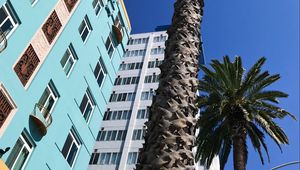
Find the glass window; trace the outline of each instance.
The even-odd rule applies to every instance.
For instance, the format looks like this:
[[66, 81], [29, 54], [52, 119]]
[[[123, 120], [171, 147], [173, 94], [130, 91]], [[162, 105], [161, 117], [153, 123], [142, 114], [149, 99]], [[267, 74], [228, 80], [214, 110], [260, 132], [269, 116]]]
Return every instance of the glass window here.
[[36, 4], [38, 0], [29, 0], [32, 6]]
[[99, 86], [100, 87], [101, 87], [104, 79], [107, 73], [106, 68], [103, 61], [101, 57], [100, 57], [94, 70], [94, 75], [96, 79]]
[[112, 131], [112, 133], [111, 140], [115, 140], [116, 139], [117, 131], [118, 130], [116, 130]]
[[72, 70], [74, 65], [78, 59], [75, 53], [75, 51], [72, 44], [70, 44], [67, 49], [62, 58], [60, 62], [62, 67], [65, 72], [67, 76], [69, 76], [71, 71]]
[[72, 127], [68, 135], [63, 147], [62, 152], [63, 155], [67, 161], [70, 166], [73, 167], [74, 163], [75, 160], [78, 154], [79, 148], [80, 150], [81, 142], [75, 131], [73, 127]]
[[106, 131], [103, 131], [101, 132], [100, 141], [104, 141], [104, 140], [106, 136]]
[[35, 146], [34, 142], [33, 141], [25, 131], [23, 131], [18, 139], [15, 144], [6, 162], [7, 166], [12, 170], [20, 170], [24, 169], [33, 150]]
[[132, 140], [136, 140], [137, 130], [135, 130], [133, 131]]
[[120, 13], [119, 11], [114, 21], [114, 25], [120, 29], [121, 31], [121, 33], [123, 33], [122, 28], [122, 24], [123, 26], [121, 19], [122, 18]]
[[116, 120], [117, 118], [117, 111], [113, 111], [112, 114], [112, 120]]
[[107, 141], [111, 140], [112, 131], [107, 131], [107, 133], [105, 141]]
[[59, 95], [56, 89], [52, 80], [51, 79], [47, 86], [39, 100], [38, 104], [37, 104], [39, 109], [45, 118], [48, 119], [50, 115], [51, 111], [52, 112], [55, 105], [59, 97]]
[[86, 122], [89, 122], [90, 116], [91, 118], [91, 113], [93, 112], [95, 105], [95, 103], [92, 97], [90, 90], [87, 87], [86, 93], [84, 95], [80, 105], [80, 109]]
[[114, 91], [113, 94], [111, 96], [109, 101], [112, 102], [116, 101], [117, 97], [117, 93], [116, 95]]
[[141, 100], [148, 100], [149, 94], [149, 92], [142, 92], [141, 96]]
[[109, 56], [111, 59], [114, 51], [114, 47], [115, 49], [112, 37], [112, 34], [110, 33], [107, 39], [105, 45]]
[[17, 15], [14, 11], [13, 8], [9, 2], [6, 2], [5, 4], [1, 6], [0, 11], [0, 27], [2, 31], [3, 31], [6, 36], [7, 39], [17, 27], [20, 23], [18, 19], [17, 20]]
[[123, 130], [119, 130], [117, 136], [116, 140], [122, 140], [122, 138]]
[[86, 43], [87, 38], [89, 35], [92, 29], [92, 28], [87, 15], [86, 14], [78, 29], [80, 35], [84, 43], [85, 41]]
[[98, 16], [101, 10], [104, 6], [104, 4], [103, 0], [93, 0], [92, 4], [96, 14]]
[[104, 165], [106, 153], [101, 153], [100, 158], [100, 165]]
[[129, 152], [128, 154], [127, 163], [128, 165], [132, 165], [136, 164], [137, 160], [138, 153], [136, 152]]
[[115, 165], [116, 165], [117, 157], [117, 153], [113, 152], [115, 153], [112, 153], [110, 164]]

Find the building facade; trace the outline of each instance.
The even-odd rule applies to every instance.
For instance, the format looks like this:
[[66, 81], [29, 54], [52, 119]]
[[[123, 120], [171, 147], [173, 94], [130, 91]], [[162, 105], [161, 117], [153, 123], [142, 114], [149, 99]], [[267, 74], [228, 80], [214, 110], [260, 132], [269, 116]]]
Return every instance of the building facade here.
[[[69, 169], [80, 170], [87, 169], [89, 160], [92, 154], [93, 148], [104, 113], [111, 94], [114, 81], [116, 77], [118, 68], [125, 51], [131, 28], [123, 0], [23, 0], [0, 0], [0, 116], [0, 150], [0, 170], [8, 168], [15, 170], [65, 170]], [[4, 155], [2, 151], [7, 151]]]
[[[162, 31], [162, 28], [166, 29], [166, 26], [158, 28], [160, 31], [145, 33], [131, 35], [128, 44], [125, 55], [119, 68], [118, 75], [114, 83], [113, 91], [110, 98], [99, 132], [96, 139], [97, 141], [95, 145], [93, 153], [89, 163], [89, 170], [96, 170], [100, 169], [111, 170], [133, 170], [137, 161], [139, 148], [141, 148], [144, 141], [143, 137], [145, 133], [145, 128], [144, 124], [147, 120], [149, 115], [149, 107], [151, 106], [153, 95], [155, 95], [155, 91], [158, 87], [158, 82], [160, 71], [158, 67], [162, 62], [164, 57], [165, 42], [167, 38], [166, 30]], [[198, 166], [199, 170], [205, 169], [205, 168]]]

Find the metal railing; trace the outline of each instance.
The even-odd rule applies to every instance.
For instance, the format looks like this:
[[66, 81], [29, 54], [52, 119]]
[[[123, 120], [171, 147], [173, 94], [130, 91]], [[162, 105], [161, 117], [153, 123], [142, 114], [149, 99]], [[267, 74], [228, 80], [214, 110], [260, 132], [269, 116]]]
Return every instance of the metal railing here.
[[38, 103], [36, 103], [34, 109], [33, 113], [31, 114], [33, 115], [41, 121], [43, 122], [46, 127], [49, 127], [51, 125], [52, 121], [52, 117], [49, 110], [42, 105]]
[[5, 49], [7, 46], [7, 41], [5, 31], [4, 33], [0, 27], [0, 53], [5, 50]]

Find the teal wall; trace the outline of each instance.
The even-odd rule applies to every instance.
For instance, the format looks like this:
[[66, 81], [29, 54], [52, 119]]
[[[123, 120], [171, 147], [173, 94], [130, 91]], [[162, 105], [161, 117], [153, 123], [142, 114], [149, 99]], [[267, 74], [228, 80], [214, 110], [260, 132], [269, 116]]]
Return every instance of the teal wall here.
[[[31, 170], [44, 169], [62, 170], [70, 168], [60, 151], [63, 146], [72, 125], [75, 127], [83, 141], [73, 169], [78, 170], [82, 170], [87, 169], [89, 159], [102, 119], [112, 88], [113, 83], [127, 42], [129, 32], [125, 33], [122, 43], [118, 45], [111, 60], [108, 55], [104, 44], [111, 30], [112, 20], [107, 14], [106, 10], [103, 8], [97, 17], [92, 6], [92, 0], [81, 0], [78, 6], [62, 32], [31, 83], [28, 89], [24, 88], [13, 69], [13, 66], [36, 32], [44, 22], [58, 1], [50, 0], [39, 0], [36, 5], [32, 7], [28, 0], [10, 0], [18, 16], [22, 22], [8, 39], [8, 46], [0, 55], [0, 82], [2, 82], [10, 95], [17, 105], [17, 111], [9, 125], [0, 139], [0, 148], [11, 147], [11, 149], [25, 127], [30, 133], [29, 122], [29, 116], [41, 96], [51, 78], [60, 95], [52, 114], [53, 121], [48, 130], [47, 134], [40, 140], [35, 142], [36, 146], [27, 164], [25, 169]], [[61, 66], [60, 61], [69, 44], [71, 41], [79, 58], [68, 79]], [[89, 86], [97, 104], [92, 115], [89, 123], [87, 124], [82, 115], [79, 106], [88, 86]], [[100, 89], [93, 74], [93, 71], [100, 56], [101, 55], [107, 69], [108, 73], [101, 88]], [[78, 28], [86, 13], [91, 23], [93, 29], [84, 45], [78, 32]], [[114, 2], [115, 10], [112, 15], [115, 17], [120, 9], [125, 22], [124, 12], [119, 2]], [[10, 153], [9, 151], [1, 158], [5, 161]], [[5, 0], [0, 0], [0, 5], [4, 4]], [[129, 26], [124, 22], [127, 28]]]

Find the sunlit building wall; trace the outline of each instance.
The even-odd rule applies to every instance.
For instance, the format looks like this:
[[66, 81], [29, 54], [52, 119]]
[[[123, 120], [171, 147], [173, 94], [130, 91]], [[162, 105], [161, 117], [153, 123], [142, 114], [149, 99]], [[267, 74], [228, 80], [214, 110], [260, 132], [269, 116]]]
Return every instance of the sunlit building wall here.
[[123, 0], [6, 0], [0, 0], [0, 100], [0, 148], [7, 152], [1, 155], [0, 166], [1, 170], [7, 167], [13, 170], [65, 170], [69, 169], [80, 170], [87, 169], [89, 160], [93, 152], [93, 148], [105, 110], [111, 94], [114, 81], [125, 50], [131, 28]]

